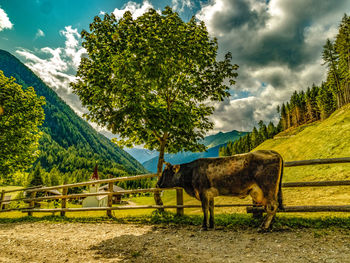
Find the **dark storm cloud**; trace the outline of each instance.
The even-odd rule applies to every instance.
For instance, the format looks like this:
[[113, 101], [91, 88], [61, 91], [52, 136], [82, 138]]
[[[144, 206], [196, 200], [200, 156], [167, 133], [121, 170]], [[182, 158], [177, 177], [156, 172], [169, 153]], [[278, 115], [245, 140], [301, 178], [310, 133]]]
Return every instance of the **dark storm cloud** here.
[[[233, 62], [239, 65], [237, 81], [231, 92], [232, 98], [221, 106], [217, 105], [213, 118], [216, 124], [215, 129], [226, 131], [242, 127], [249, 131], [260, 119], [266, 122], [271, 120], [278, 121], [276, 106], [289, 99], [294, 90], [303, 90], [314, 83], [318, 86], [325, 78], [326, 68], [322, 66], [321, 54], [323, 46], [327, 38], [334, 38], [343, 15], [350, 12], [349, 0], [330, 1], [326, 0], [273, 0], [269, 1], [257, 0], [213, 0], [197, 13], [197, 18], [205, 22], [211, 35], [218, 38], [219, 48], [219, 58], [222, 58], [224, 53], [230, 51], [233, 56]], [[236, 99], [242, 91], [248, 94], [248, 98]]]
[[[290, 67], [295, 68], [319, 55], [319, 49], [312, 51], [306, 49], [305, 37], [305, 30], [309, 27], [320, 22], [336, 13], [340, 20], [339, 14], [348, 4], [348, 0], [331, 1], [309, 0], [304, 1], [294, 0], [272, 1], [266, 5], [266, 1], [231, 0], [214, 1], [222, 3], [222, 8], [212, 12], [210, 19], [206, 24], [214, 31], [219, 39], [221, 50], [227, 50], [232, 51], [234, 57], [240, 63], [248, 63], [252, 65], [261, 66], [267, 65], [272, 62], [286, 64]], [[206, 20], [208, 17], [203, 8], [200, 18]]]
[[252, 10], [248, 2], [244, 0], [239, 0], [235, 1], [225, 1], [225, 9], [223, 12], [214, 14], [213, 22], [213, 26], [220, 29], [223, 33], [228, 33], [234, 28], [239, 28], [243, 26], [248, 26], [248, 28], [257, 28], [263, 26], [267, 18], [267, 16], [263, 14], [259, 14], [256, 10]]

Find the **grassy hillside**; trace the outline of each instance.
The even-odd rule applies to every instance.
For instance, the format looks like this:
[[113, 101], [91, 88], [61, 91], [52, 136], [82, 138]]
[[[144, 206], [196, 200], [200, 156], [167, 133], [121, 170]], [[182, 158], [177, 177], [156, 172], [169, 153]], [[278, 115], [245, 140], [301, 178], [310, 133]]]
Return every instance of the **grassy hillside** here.
[[[304, 125], [300, 127], [289, 129], [279, 134], [273, 139], [267, 140], [253, 150], [266, 149], [270, 149], [275, 150], [281, 154], [285, 161], [290, 161], [323, 158], [350, 157], [350, 105], [347, 105], [335, 112], [326, 120]], [[347, 164], [338, 164], [334, 165], [322, 165], [286, 168], [286, 175], [284, 179], [288, 181], [293, 180], [321, 180], [350, 179], [350, 166]]]
[[[326, 120], [304, 125], [300, 127], [289, 129], [279, 134], [273, 139], [268, 140], [260, 145], [254, 150], [263, 149], [270, 149], [275, 150], [281, 154], [285, 161], [325, 158], [350, 157], [350, 105], [347, 105], [336, 111]], [[283, 192], [285, 203], [289, 205], [348, 205], [350, 196], [349, 187], [330, 187], [312, 188], [309, 187], [305, 188], [284, 188]], [[285, 168], [283, 178], [283, 182], [298, 181], [313, 181], [336, 180], [350, 180], [350, 164], [328, 164], [326, 165], [320, 165], [293, 167]]]

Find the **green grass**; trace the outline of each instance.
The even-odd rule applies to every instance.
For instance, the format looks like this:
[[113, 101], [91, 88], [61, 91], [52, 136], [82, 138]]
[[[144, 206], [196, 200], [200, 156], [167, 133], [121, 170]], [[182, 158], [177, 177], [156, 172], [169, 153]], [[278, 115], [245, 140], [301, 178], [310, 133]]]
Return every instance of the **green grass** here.
[[[68, 217], [52, 216], [31, 217], [27, 216], [16, 218], [0, 218], [0, 224], [17, 223], [33, 223], [37, 222], [50, 223], [115, 223], [151, 225], [158, 225], [162, 227], [181, 226], [186, 226], [190, 225], [195, 226], [201, 226], [202, 220], [202, 216], [196, 215], [192, 215], [178, 216], [174, 213], [169, 212], [161, 213], [155, 211], [149, 215], [118, 217], [111, 218], [104, 216], [86, 217]], [[308, 229], [350, 229], [350, 216], [342, 217], [328, 216], [304, 217], [285, 215], [278, 215], [275, 220], [273, 227], [273, 231], [282, 231], [307, 228]], [[223, 227], [233, 230], [250, 229], [257, 229], [262, 221], [254, 219], [249, 215], [245, 214], [219, 214], [215, 216], [215, 223], [217, 228], [219, 229]], [[322, 232], [315, 232], [316, 236]]]

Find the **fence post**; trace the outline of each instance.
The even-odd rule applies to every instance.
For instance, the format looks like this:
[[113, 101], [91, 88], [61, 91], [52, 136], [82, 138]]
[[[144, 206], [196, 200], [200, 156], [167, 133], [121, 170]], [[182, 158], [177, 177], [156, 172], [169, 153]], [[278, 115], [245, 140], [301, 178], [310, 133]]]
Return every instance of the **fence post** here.
[[0, 209], [1, 211], [3, 207], [3, 203], [5, 196], [5, 190], [2, 190], [0, 198]]
[[[176, 189], [176, 195], [177, 205], [183, 205], [183, 189]], [[180, 216], [184, 215], [184, 209], [182, 206], [181, 208], [177, 208], [177, 215], [181, 215]]]
[[[108, 201], [107, 205], [108, 207], [112, 207], [113, 203], [113, 184], [115, 183], [111, 182], [109, 183], [108, 184], [108, 192], [111, 194], [108, 194]], [[112, 217], [112, 210], [107, 210], [107, 215], [108, 217]]]
[[[30, 202], [30, 209], [34, 209], [35, 207], [35, 202], [36, 201], [32, 200]], [[30, 198], [33, 199], [35, 198], [36, 194], [36, 192], [31, 192]], [[29, 211], [28, 214], [28, 216], [33, 216], [33, 212], [31, 211]]]
[[[61, 208], [63, 209], [67, 207], [67, 200], [66, 198], [62, 198], [61, 203]], [[67, 195], [68, 191], [68, 189], [66, 186], [64, 189], [63, 187], [62, 194], [63, 195], [65, 195], [63, 196]], [[61, 216], [65, 216], [66, 211], [65, 213], [65, 211], [61, 211], [60, 214]]]

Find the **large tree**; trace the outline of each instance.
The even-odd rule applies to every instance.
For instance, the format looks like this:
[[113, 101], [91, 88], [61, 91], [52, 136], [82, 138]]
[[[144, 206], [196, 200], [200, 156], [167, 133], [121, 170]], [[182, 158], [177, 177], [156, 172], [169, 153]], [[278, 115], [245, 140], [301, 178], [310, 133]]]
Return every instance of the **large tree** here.
[[165, 152], [174, 153], [181, 151], [203, 151], [206, 147], [198, 142], [214, 126], [208, 117], [214, 111], [213, 102], [220, 101], [229, 96], [229, 86], [234, 84], [238, 66], [231, 64], [231, 54], [228, 53], [222, 61], [217, 61], [217, 55], [218, 45], [216, 40], [209, 37], [205, 24], [193, 18], [187, 23], [168, 7], [160, 14], [151, 9], [136, 19], [127, 11], [119, 21], [112, 15], [105, 14], [103, 19], [96, 16], [90, 27], [90, 32], [82, 30], [83, 45], [88, 53], [88, 57], [82, 58], [77, 74], [78, 80], [72, 84], [72, 88], [90, 112], [85, 115], [90, 120], [106, 127], [114, 133], [119, 135], [118, 143], [123, 146], [144, 145], [145, 148], [158, 150], [160, 152], [158, 164], [158, 174], [162, 171]]
[[8, 78], [0, 70], [0, 158], [0, 179], [7, 180], [10, 174], [18, 170], [27, 169], [38, 156], [38, 141], [41, 135], [38, 126], [42, 124], [44, 119], [44, 111], [42, 107], [45, 102], [43, 97], [38, 98], [32, 86], [25, 89], [16, 83], [14, 77]]

